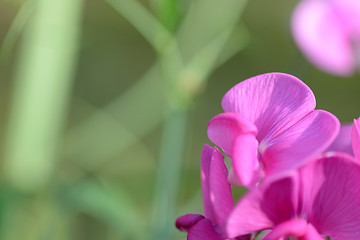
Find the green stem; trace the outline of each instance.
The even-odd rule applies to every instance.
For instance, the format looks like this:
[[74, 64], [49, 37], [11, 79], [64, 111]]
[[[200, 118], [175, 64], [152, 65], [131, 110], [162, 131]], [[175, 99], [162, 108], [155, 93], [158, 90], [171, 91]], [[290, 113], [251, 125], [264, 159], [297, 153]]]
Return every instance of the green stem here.
[[174, 110], [170, 114], [163, 128], [162, 138], [159, 161], [157, 180], [155, 188], [155, 196], [153, 210], [154, 210], [153, 217], [153, 233], [151, 239], [155, 240], [162, 239], [171, 239], [171, 232], [175, 230], [173, 226], [176, 218], [175, 213], [180, 177], [181, 164], [183, 160], [184, 152], [186, 146], [187, 128], [189, 116], [189, 111]]
[[5, 176], [13, 185], [22, 190], [36, 190], [46, 185], [52, 173], [57, 155], [58, 142], [66, 114], [67, 100], [72, 87], [73, 72], [76, 60], [82, 5], [83, 0], [64, 0], [60, 1], [46, 0], [37, 0], [34, 9], [34, 13], [24, 36], [15, 84], [13, 99], [13, 105], [8, 130], [8, 138], [5, 156]]
[[134, 26], [153, 47], [155, 50], [160, 51], [167, 43], [171, 41], [173, 37], [169, 31], [137, 0], [106, 0], [109, 4]]

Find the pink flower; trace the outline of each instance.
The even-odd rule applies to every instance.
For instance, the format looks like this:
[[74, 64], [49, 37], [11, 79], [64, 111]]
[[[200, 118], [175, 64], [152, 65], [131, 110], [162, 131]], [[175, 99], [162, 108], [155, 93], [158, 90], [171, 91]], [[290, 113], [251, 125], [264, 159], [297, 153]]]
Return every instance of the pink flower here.
[[348, 154], [336, 154], [332, 156], [323, 156], [295, 171], [288, 173], [284, 176], [266, 180], [262, 185], [250, 192], [241, 199], [228, 218], [226, 230], [229, 237], [234, 237], [266, 229], [273, 230], [263, 240], [279, 240], [288, 237], [296, 237], [290, 239], [309, 240], [321, 240], [326, 236], [340, 240], [360, 240], [360, 164]]
[[353, 125], [349, 124], [345, 124], [341, 126], [340, 130], [338, 135], [333, 142], [325, 152], [335, 151], [336, 152], [344, 152], [353, 156], [360, 160], [360, 118], [356, 119], [358, 120], [354, 119], [353, 124]]
[[338, 133], [339, 123], [336, 117], [326, 111], [314, 110], [316, 103], [312, 92], [305, 84], [295, 77], [287, 74], [277, 73], [268, 73], [251, 78], [236, 85], [226, 93], [222, 101], [222, 106], [225, 112], [216, 116], [210, 121], [207, 132], [209, 139], [221, 148], [231, 158], [232, 170], [230, 174], [232, 184], [251, 186], [262, 180], [264, 176], [271, 176], [300, 167], [318, 154], [322, 153], [330, 144]]
[[[176, 221], [176, 227], [183, 231], [187, 231], [188, 233], [187, 240], [219, 240], [226, 239], [225, 233], [224, 231], [225, 223], [229, 215], [233, 208], [233, 201], [230, 184], [227, 181], [228, 172], [222, 155], [218, 150], [207, 145], [204, 145], [201, 158], [201, 175], [203, 196], [204, 216], [197, 214], [190, 214], [179, 217]], [[236, 239], [250, 239], [246, 236]]]
[[340, 76], [349, 75], [354, 72], [358, 60], [360, 56], [360, 1], [356, 0], [304, 0], [299, 3], [294, 12], [292, 22], [292, 28], [294, 37], [296, 42], [307, 58], [315, 65], [319, 68], [327, 72]]

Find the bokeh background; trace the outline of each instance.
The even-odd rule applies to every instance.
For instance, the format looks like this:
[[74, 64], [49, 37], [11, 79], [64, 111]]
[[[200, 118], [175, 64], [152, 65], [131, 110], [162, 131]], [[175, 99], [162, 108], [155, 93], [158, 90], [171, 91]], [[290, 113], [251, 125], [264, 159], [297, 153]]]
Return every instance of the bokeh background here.
[[293, 41], [290, 26], [291, 14], [298, 1], [280, 0], [267, 1], [257, 0], [107, 0], [0, 0], [0, 132], [1, 136], [0, 195], [0, 239], [8, 240], [29, 239], [59, 240], [184, 239], [186, 235], [177, 231], [174, 226], [175, 217], [188, 213], [202, 213], [200, 181], [200, 155], [203, 144], [211, 144], [206, 135], [207, 124], [212, 117], [221, 112], [221, 99], [225, 92], [240, 81], [262, 73], [273, 72], [285, 72], [295, 75], [312, 88], [317, 100], [317, 108], [330, 111], [343, 122], [350, 122], [360, 115], [360, 76], [358, 72], [347, 78], [331, 76], [313, 67], [303, 56]]

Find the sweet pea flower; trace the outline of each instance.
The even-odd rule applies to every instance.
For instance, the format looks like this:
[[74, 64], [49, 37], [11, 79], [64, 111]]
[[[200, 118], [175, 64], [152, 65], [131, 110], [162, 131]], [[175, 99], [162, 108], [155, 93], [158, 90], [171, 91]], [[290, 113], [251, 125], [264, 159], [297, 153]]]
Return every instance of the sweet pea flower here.
[[314, 65], [323, 70], [332, 74], [343, 76], [349, 75], [353, 73], [360, 58], [360, 1], [356, 0], [304, 0], [299, 3], [294, 12], [292, 20], [292, 28], [295, 41], [304, 54]]
[[325, 152], [333, 151], [340, 152], [344, 152], [353, 156], [355, 156], [356, 159], [360, 160], [360, 118], [353, 120], [353, 124], [343, 124], [341, 127], [338, 135], [333, 142]]
[[228, 218], [226, 230], [229, 237], [233, 237], [267, 229], [271, 230], [269, 234], [265, 236], [262, 240], [283, 240], [288, 238], [302, 240], [323, 240], [329, 238], [339, 240], [360, 240], [360, 165], [354, 158], [349, 155], [341, 153], [335, 153], [331, 156], [325, 155], [306, 165], [283, 176], [266, 180], [263, 184], [251, 191], [239, 201]]
[[[190, 240], [222, 240], [227, 239], [224, 230], [226, 220], [233, 208], [233, 201], [231, 188], [227, 180], [228, 172], [222, 155], [218, 149], [205, 145], [204, 146], [201, 158], [201, 176], [203, 196], [204, 216], [197, 214], [188, 214], [178, 218], [176, 221], [176, 227], [180, 230], [188, 232], [187, 239]], [[241, 236], [233, 239], [242, 240], [250, 239], [249, 236]]]
[[339, 121], [331, 113], [321, 110], [314, 110], [316, 104], [314, 95], [308, 86], [295, 77], [287, 74], [279, 73], [268, 73], [248, 79], [238, 84], [229, 90], [222, 99], [222, 106], [225, 112], [214, 117], [209, 123], [207, 132], [210, 140], [218, 146], [231, 158], [232, 168], [229, 179], [232, 184], [253, 187], [265, 177], [276, 175], [299, 167], [324, 151], [331, 143], [339, 131]]

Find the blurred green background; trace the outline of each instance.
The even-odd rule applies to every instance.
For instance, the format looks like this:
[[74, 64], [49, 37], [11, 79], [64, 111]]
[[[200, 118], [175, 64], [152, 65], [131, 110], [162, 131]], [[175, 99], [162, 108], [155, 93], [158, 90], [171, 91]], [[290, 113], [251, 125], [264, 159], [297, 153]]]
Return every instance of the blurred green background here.
[[300, 53], [291, 37], [290, 18], [297, 1], [279, 0], [268, 1], [254, 0], [110, 0], [106, 1], [88, 0], [0, 0], [0, 112], [1, 155], [0, 176], [0, 240], [37, 239], [113, 240], [126, 239], [185, 239], [185, 234], [177, 231], [174, 226], [175, 217], [188, 213], [202, 213], [199, 166], [202, 145], [209, 142], [206, 135], [207, 124], [212, 117], [221, 112], [221, 99], [225, 92], [239, 82], [255, 75], [268, 72], [286, 72], [298, 77], [311, 87], [317, 99], [317, 107], [332, 112], [343, 122], [350, 122], [360, 114], [360, 85], [359, 72], [347, 79], [329, 75], [314, 68]]

